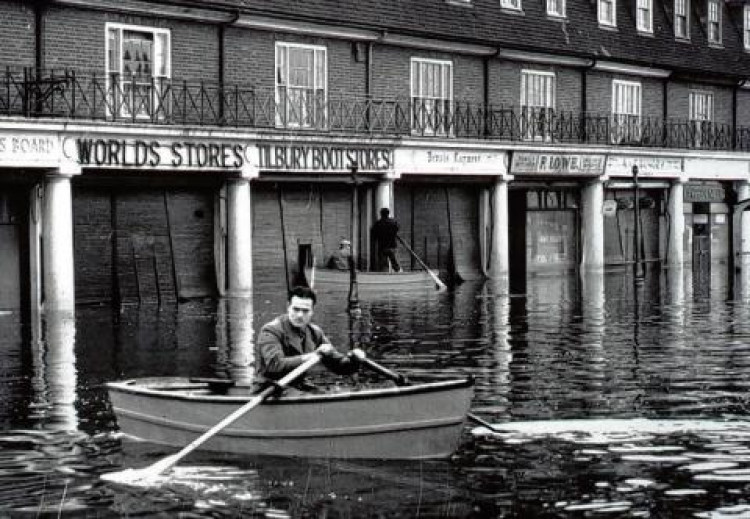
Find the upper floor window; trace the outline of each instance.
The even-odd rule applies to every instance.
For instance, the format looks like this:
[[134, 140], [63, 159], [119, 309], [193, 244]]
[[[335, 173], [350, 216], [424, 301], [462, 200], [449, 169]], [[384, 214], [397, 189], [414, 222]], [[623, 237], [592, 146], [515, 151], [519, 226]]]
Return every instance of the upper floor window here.
[[674, 30], [676, 38], [688, 39], [690, 37], [689, 32], [689, 0], [674, 0]]
[[521, 109], [521, 129], [523, 138], [533, 140], [551, 140], [553, 113], [555, 106], [555, 73], [529, 70], [523, 70], [521, 74], [521, 94], [520, 99]]
[[616, 0], [598, 0], [598, 20], [599, 24], [607, 26], [616, 26]]
[[704, 147], [710, 143], [709, 139], [712, 134], [711, 127], [713, 121], [714, 111], [714, 97], [712, 92], [696, 91], [690, 91], [689, 98], [689, 113], [694, 144], [697, 147]]
[[163, 29], [107, 23], [106, 28], [106, 60], [108, 100], [111, 104], [111, 115], [116, 116], [146, 118], [162, 118], [169, 114], [170, 105], [161, 94], [167, 91], [166, 84], [170, 77], [170, 31]]
[[721, 44], [722, 39], [721, 30], [721, 11], [720, 0], [707, 0], [708, 4], [707, 9], [707, 26], [708, 42], [714, 44]]
[[566, 9], [565, 0], [547, 0], [547, 13], [549, 16], [560, 17], [566, 17]]
[[641, 131], [641, 84], [637, 82], [617, 80], [613, 80], [612, 101], [612, 112], [613, 116], [612, 133], [613, 143], [636, 142], [640, 141]]
[[449, 134], [451, 130], [451, 109], [453, 93], [452, 86], [452, 62], [448, 61], [417, 58], [411, 58], [411, 67], [412, 128], [416, 132], [422, 134]]
[[637, 31], [652, 33], [653, 31], [653, 17], [652, 0], [637, 0]]
[[521, 10], [521, 0], [500, 0], [501, 7], [509, 9], [517, 10]]
[[750, 50], [750, 5], [746, 4], [743, 9], [743, 24], [744, 46], [745, 50]]
[[278, 42], [276, 46], [276, 121], [279, 126], [313, 128], [325, 127], [326, 122], [327, 76], [327, 51], [325, 47], [319, 46]]

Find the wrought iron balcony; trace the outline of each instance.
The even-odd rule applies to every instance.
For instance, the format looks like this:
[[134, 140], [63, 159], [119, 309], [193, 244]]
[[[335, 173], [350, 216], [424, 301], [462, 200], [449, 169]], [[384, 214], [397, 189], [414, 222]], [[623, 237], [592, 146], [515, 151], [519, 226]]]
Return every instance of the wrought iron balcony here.
[[8, 67], [0, 81], [0, 115], [33, 118], [56, 118], [112, 121], [166, 125], [219, 126], [241, 128], [310, 131], [386, 137], [415, 136], [525, 142], [616, 145], [642, 147], [750, 151], [750, 128], [704, 121], [611, 114], [579, 113], [542, 108], [483, 104], [478, 102], [431, 100], [412, 98], [379, 98], [312, 89], [264, 89], [249, 85], [233, 85], [162, 78], [81, 73], [70, 69], [58, 71]]

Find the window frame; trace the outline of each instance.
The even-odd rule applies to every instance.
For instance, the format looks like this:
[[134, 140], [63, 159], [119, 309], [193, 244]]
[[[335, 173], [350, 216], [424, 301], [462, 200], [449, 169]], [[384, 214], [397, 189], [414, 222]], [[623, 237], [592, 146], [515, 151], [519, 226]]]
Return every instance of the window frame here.
[[[601, 26], [614, 28], [617, 27], [617, 16], [616, 12], [617, 8], [617, 0], [597, 0], [597, 16], [599, 25]], [[603, 5], [611, 5], [611, 20], [603, 19]]]
[[[721, 0], [706, 0], [707, 3], [706, 8], [706, 35], [709, 45], [714, 45], [718, 46], [722, 45], [722, 40], [723, 36], [722, 31], [722, 17]], [[712, 37], [712, 27], [716, 26], [716, 38]], [[715, 7], [716, 19], [712, 19], [712, 7]]]
[[516, 11], [522, 11], [522, 0], [500, 0], [500, 4], [501, 8]]
[[[689, 113], [688, 113], [690, 124], [694, 132], [694, 141], [693, 143], [696, 148], [703, 148], [706, 141], [706, 134], [710, 136], [715, 119], [715, 96], [713, 91], [697, 89], [690, 89], [689, 94]], [[699, 103], [696, 102], [701, 99], [703, 105], [708, 107], [708, 113], [706, 118], [697, 117], [698, 113], [696, 109]]]
[[[284, 41], [276, 41], [274, 47], [274, 100], [276, 108], [276, 126], [286, 128], [318, 129], [327, 127], [328, 123], [327, 118], [328, 96], [329, 92], [328, 81], [328, 46]], [[312, 52], [312, 87], [307, 87], [307, 90], [312, 92], [312, 106], [299, 106], [304, 110], [295, 116], [291, 109], [291, 102], [289, 94], [290, 89], [301, 90], [306, 88], [290, 84], [290, 49], [303, 49]], [[285, 69], [283, 75], [286, 79], [286, 84], [282, 85], [279, 80], [280, 52], [281, 48], [286, 49], [285, 62]], [[317, 90], [323, 90], [322, 111], [319, 115], [316, 111], [315, 98]], [[317, 60], [320, 52], [323, 56], [322, 87], [318, 87], [319, 71], [320, 64]], [[282, 101], [281, 97], [281, 86], [286, 89], [286, 95]], [[306, 122], [305, 118], [313, 117], [311, 121]]]
[[[673, 18], [675, 38], [685, 40], [690, 40], [690, 4], [691, 0], [674, 0], [674, 16]], [[684, 34], [678, 34], [678, 27], [680, 27], [679, 21], [681, 16], [684, 21]], [[679, 5], [682, 8], [678, 8]]]
[[[566, 0], [546, 0], [546, 14], [551, 17], [558, 18], [566, 18]], [[559, 11], [554, 11], [554, 6], [559, 6]]]
[[[520, 89], [519, 104], [521, 108], [521, 135], [523, 140], [534, 140], [551, 141], [553, 136], [550, 124], [550, 118], [554, 113], [556, 106], [557, 85], [556, 84], [557, 77], [556, 72], [531, 69], [522, 69], [520, 76]], [[529, 87], [529, 78], [543, 78], [550, 81], [549, 88], [545, 89], [545, 105], [530, 104], [528, 99]], [[529, 111], [537, 110], [538, 114], [529, 116]]]
[[[644, 33], [653, 34], [653, 10], [654, 4], [653, 0], [636, 0], [636, 27], [638, 32]], [[644, 26], [642, 23], [642, 19], [640, 15], [647, 12], [645, 20], [647, 22]]]
[[[123, 34], [127, 31], [134, 32], [149, 33], [153, 35], [153, 60], [151, 78], [154, 89], [150, 91], [152, 107], [156, 104], [158, 97], [162, 94], [165, 79], [167, 83], [172, 79], [172, 47], [171, 30], [165, 28], [130, 24], [115, 22], [106, 22], [104, 30], [105, 36], [105, 76], [107, 97], [110, 104], [110, 115], [120, 118], [150, 119], [152, 118], [163, 119], [169, 116], [171, 112], [171, 104], [169, 100], [161, 99], [165, 109], [159, 110], [158, 114], [140, 112], [133, 114], [130, 108], [136, 105], [135, 100], [136, 91], [131, 90], [129, 106], [125, 97], [126, 84], [134, 84], [133, 76], [126, 78], [124, 73], [123, 50]], [[112, 51], [110, 39], [110, 35], [113, 30], [117, 32], [118, 49], [117, 54], [119, 61], [116, 68], [112, 66], [111, 59]], [[159, 52], [158, 48], [161, 38], [165, 38], [160, 53], [163, 62], [164, 74], [160, 72], [156, 62]], [[119, 81], [119, 87], [113, 83], [115, 73]], [[139, 84], [148, 86], [144, 81]], [[160, 79], [159, 84], [155, 82]]]
[[[418, 112], [415, 100], [428, 99], [441, 102], [443, 106], [447, 105], [449, 110], [452, 110], [453, 104], [453, 100], [454, 64], [452, 60], [437, 59], [412, 56], [409, 63], [410, 69], [410, 83], [409, 98], [413, 107], [410, 111], [411, 118], [410, 122], [412, 133], [426, 135], [452, 135], [453, 131], [452, 125], [446, 129], [444, 124], [439, 128], [432, 128], [425, 132], [425, 125], [421, 124], [421, 132], [415, 123], [417, 118], [432, 115], [426, 110]], [[414, 76], [415, 65], [421, 67], [423, 65], [438, 65], [440, 68], [439, 78], [444, 79], [447, 70], [449, 78], [448, 84], [441, 85], [441, 97], [428, 97], [420, 95], [415, 95], [415, 92], [421, 93], [422, 90], [424, 74], [420, 69], [419, 79]], [[414, 85], [417, 78], [421, 84]]]
[[[624, 141], [631, 142], [635, 141], [639, 142], [641, 138], [641, 125], [643, 117], [642, 114], [643, 86], [640, 81], [612, 79], [612, 139], [613, 143], [618, 144]], [[618, 108], [620, 104], [618, 98], [617, 93], [618, 87], [637, 90], [637, 102], [632, 103], [637, 105], [637, 113], [619, 112]], [[617, 119], [627, 119], [624, 124]], [[621, 130], [625, 127], [625, 133]]]
[[743, 46], [745, 51], [750, 51], [750, 4], [745, 4], [743, 7]]

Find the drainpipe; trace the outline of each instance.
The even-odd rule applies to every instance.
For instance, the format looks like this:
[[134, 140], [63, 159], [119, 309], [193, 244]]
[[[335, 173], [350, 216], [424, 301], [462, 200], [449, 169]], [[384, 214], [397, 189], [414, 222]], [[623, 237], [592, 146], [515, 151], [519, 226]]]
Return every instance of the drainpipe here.
[[587, 142], [587, 130], [586, 126], [587, 116], [587, 75], [588, 67], [581, 68], [581, 98], [580, 105], [582, 117], [582, 123], [580, 129], [580, 138], [582, 143]]
[[662, 97], [663, 95], [662, 104], [663, 133], [662, 140], [662, 145], [667, 147], [668, 143], [667, 141], [668, 137], [667, 127], [669, 111], [668, 106], [668, 96], [669, 86], [668, 81], [669, 81], [668, 77], [665, 77], [662, 82]]
[[491, 134], [489, 126], [490, 117], [489, 116], [490, 109], [489, 92], [489, 64], [490, 56], [486, 56], [483, 60], [483, 104], [484, 110], [483, 127], [483, 135], [486, 140], [490, 135]]
[[240, 16], [239, 10], [236, 10], [232, 19], [219, 24], [218, 36], [219, 42], [218, 71], [219, 91], [221, 94], [221, 102], [219, 106], [219, 119], [222, 125], [225, 121], [225, 104], [224, 100], [225, 90], [225, 79], [226, 69], [225, 65], [226, 49], [226, 36], [225, 38], [226, 28], [236, 23]]
[[732, 146], [732, 150], [736, 150], [737, 146], [737, 117], [738, 95], [739, 86], [741, 83], [740, 81], [733, 86], [732, 95], [732, 120], [731, 124]]
[[44, 68], [44, 32], [45, 12], [47, 8], [45, 0], [40, 0], [33, 3], [34, 19], [35, 55], [35, 61], [34, 65], [37, 75], [41, 75], [41, 73]]

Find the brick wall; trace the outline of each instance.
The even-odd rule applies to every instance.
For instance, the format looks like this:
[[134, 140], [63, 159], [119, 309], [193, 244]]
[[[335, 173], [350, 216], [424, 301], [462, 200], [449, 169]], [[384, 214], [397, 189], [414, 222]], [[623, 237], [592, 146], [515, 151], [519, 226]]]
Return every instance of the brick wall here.
[[484, 93], [484, 67], [482, 58], [473, 56], [453, 55], [446, 53], [379, 45], [375, 45], [373, 52], [372, 75], [372, 93], [374, 97], [397, 97], [406, 98], [410, 97], [411, 79], [411, 58], [420, 58], [453, 61], [453, 78], [454, 100], [474, 103], [483, 101]]
[[714, 122], [719, 123], [728, 124], [732, 124], [732, 98], [733, 94], [731, 88], [691, 83], [675, 82], [670, 82], [668, 92], [668, 111], [671, 117], [688, 120], [690, 116], [689, 107], [689, 93], [692, 91], [708, 92], [713, 94], [714, 98]]
[[172, 77], [180, 79], [218, 81], [218, 66], [219, 48], [218, 29], [214, 26], [181, 21], [125, 15], [77, 9], [67, 8], [50, 8], [45, 23], [45, 64], [47, 68], [75, 67], [80, 70], [88, 70], [103, 73], [105, 69], [105, 26], [107, 22], [149, 27], [169, 29], [171, 34]]
[[641, 116], [650, 116], [660, 118], [663, 114], [663, 86], [662, 81], [658, 79], [607, 73], [592, 71], [587, 74], [587, 95], [588, 113], [609, 114], [612, 110], [612, 86], [614, 80], [637, 82], [641, 83]]
[[521, 74], [523, 70], [534, 70], [554, 73], [556, 78], [556, 102], [555, 106], [558, 111], [571, 111], [576, 113], [580, 111], [581, 85], [581, 74], [575, 69], [545, 65], [541, 65], [516, 62], [492, 60], [489, 68], [490, 86], [489, 98], [492, 105], [501, 104], [508, 106], [518, 106], [520, 102]]
[[35, 22], [33, 10], [22, 2], [15, 2], [1, 1], [0, 6], [0, 33], [2, 40], [0, 47], [0, 62], [4, 66], [12, 65], [29, 66], [34, 65], [35, 47]]

